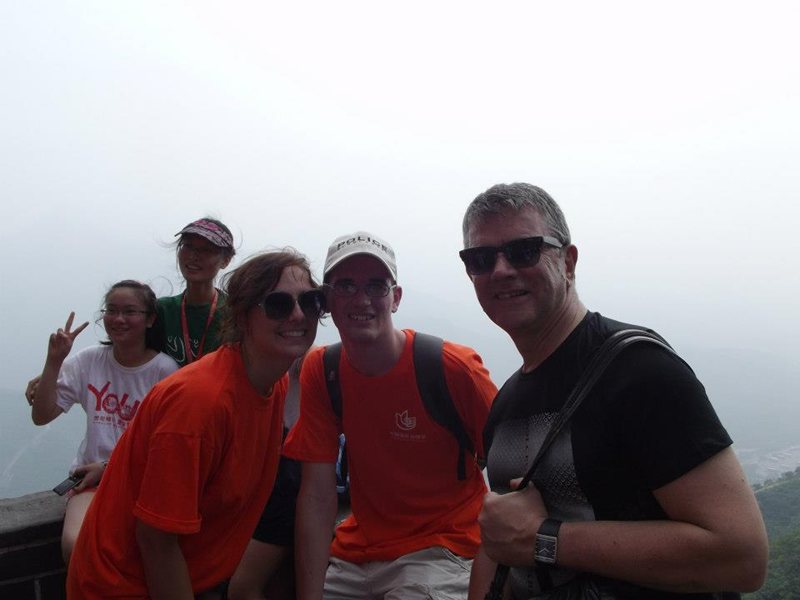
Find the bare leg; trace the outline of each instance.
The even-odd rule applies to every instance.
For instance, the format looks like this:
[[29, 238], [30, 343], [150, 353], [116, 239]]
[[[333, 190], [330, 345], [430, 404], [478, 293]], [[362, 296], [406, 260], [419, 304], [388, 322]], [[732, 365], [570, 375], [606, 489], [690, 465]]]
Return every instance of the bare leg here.
[[230, 582], [227, 596], [231, 600], [260, 600], [265, 598], [265, 589], [269, 581], [290, 555], [289, 548], [266, 543], [251, 539], [239, 564]]
[[70, 556], [88, 508], [95, 494], [96, 488], [72, 496], [67, 502], [61, 542], [62, 554], [65, 565], [69, 564]]

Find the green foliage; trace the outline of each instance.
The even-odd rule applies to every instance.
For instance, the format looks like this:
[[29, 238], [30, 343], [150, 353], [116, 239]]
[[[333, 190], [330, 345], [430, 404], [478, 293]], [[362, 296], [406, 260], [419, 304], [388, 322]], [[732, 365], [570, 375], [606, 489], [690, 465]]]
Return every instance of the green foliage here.
[[793, 600], [800, 597], [800, 529], [795, 529], [771, 543], [768, 578], [764, 586], [757, 592], [744, 596], [749, 600]]
[[770, 541], [770, 550], [769, 569], [766, 584], [757, 592], [741, 596], [747, 600], [795, 600], [800, 598], [800, 467], [793, 472], [784, 473], [777, 481], [769, 481], [756, 490], [756, 497], [762, 510]]
[[800, 477], [793, 473], [789, 473], [778, 481], [764, 486], [756, 492], [756, 496], [767, 526], [767, 530], [771, 540], [776, 540], [789, 531], [800, 528]]

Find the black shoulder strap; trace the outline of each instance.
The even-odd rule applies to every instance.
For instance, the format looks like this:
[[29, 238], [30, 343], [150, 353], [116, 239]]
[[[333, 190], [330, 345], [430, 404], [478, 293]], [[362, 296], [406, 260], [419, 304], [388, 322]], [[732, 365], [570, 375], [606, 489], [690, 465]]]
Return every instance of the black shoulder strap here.
[[324, 375], [328, 393], [334, 413], [341, 421], [342, 415], [342, 397], [339, 374], [339, 367], [342, 348], [342, 344], [339, 342], [326, 347], [323, 353], [323, 363]]
[[[334, 413], [341, 422], [342, 416], [342, 397], [340, 381], [339, 370], [342, 348], [341, 342], [326, 346], [323, 352], [323, 366], [325, 381], [332, 408]], [[347, 457], [347, 446], [345, 441], [344, 445], [340, 446], [340, 454], [338, 460], [338, 480], [342, 482], [346, 489], [348, 488], [349, 476], [348, 478], [349, 465]]]
[[518, 488], [523, 489], [527, 486], [531, 479], [542, 458], [564, 425], [571, 417], [605, 371], [608, 366], [620, 352], [632, 344], [639, 342], [649, 342], [660, 346], [672, 354], [676, 354], [666, 341], [655, 333], [642, 329], [622, 329], [609, 336], [591, 358], [588, 365], [583, 371], [571, 393], [554, 420], [542, 444], [529, 469]]
[[445, 379], [443, 352], [443, 339], [434, 336], [417, 332], [414, 337], [413, 346], [413, 359], [418, 389], [424, 405], [431, 418], [449, 431], [457, 440], [459, 447], [457, 471], [459, 480], [466, 480], [466, 470], [465, 455], [474, 456], [474, 446], [464, 427], [462, 420], [454, 404]]

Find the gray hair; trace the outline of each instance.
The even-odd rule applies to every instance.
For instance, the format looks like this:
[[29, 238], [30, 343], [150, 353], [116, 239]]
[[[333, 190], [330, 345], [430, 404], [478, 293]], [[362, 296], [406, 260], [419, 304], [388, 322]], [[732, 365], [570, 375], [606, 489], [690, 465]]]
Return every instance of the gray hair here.
[[519, 212], [527, 206], [535, 210], [544, 218], [551, 234], [555, 237], [565, 246], [571, 244], [571, 238], [569, 229], [562, 211], [554, 199], [543, 189], [528, 183], [514, 183], [510, 184], [497, 184], [477, 196], [468, 207], [463, 220], [462, 227], [465, 248], [469, 245], [468, 237], [470, 229], [474, 224], [491, 215], [498, 215], [508, 211]]

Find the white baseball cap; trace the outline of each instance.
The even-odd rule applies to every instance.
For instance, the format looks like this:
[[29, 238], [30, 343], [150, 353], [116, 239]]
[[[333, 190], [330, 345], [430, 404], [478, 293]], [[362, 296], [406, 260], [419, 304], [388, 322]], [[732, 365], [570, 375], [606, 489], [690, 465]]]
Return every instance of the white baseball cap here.
[[394, 281], [397, 282], [397, 271], [395, 254], [392, 248], [387, 242], [368, 232], [359, 231], [354, 233], [338, 237], [329, 247], [324, 267], [323, 278], [327, 277], [331, 270], [343, 261], [355, 255], [364, 254], [375, 257], [385, 265]]

